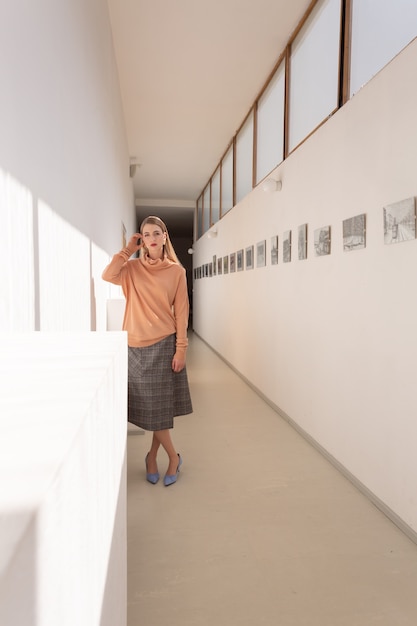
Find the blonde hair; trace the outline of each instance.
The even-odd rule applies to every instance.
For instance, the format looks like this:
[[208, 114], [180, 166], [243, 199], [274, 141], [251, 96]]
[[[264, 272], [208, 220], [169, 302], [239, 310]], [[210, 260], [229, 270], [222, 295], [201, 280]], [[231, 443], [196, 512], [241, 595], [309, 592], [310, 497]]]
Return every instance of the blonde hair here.
[[[140, 227], [140, 233], [142, 233], [144, 228], [146, 224], [152, 224], [157, 226], [161, 228], [162, 232], [166, 234], [166, 240], [164, 246], [164, 253], [167, 258], [171, 261], [176, 263], [182, 265], [179, 260], [176, 254], [173, 246], [169, 236], [168, 230], [165, 224], [159, 217], [155, 216], [149, 216], [143, 220]], [[143, 246], [140, 250], [140, 257], [145, 256], [148, 252], [146, 246]]]

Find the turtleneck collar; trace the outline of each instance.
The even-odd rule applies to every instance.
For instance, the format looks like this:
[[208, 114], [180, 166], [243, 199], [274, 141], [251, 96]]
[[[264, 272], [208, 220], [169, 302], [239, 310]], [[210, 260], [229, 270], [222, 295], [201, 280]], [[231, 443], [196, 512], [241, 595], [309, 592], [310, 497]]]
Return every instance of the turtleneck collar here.
[[153, 259], [148, 255], [147, 254], [142, 257], [141, 256], [141, 260], [145, 265], [150, 266], [157, 268], [167, 267], [167, 266], [171, 264], [171, 263], [165, 254], [163, 258]]

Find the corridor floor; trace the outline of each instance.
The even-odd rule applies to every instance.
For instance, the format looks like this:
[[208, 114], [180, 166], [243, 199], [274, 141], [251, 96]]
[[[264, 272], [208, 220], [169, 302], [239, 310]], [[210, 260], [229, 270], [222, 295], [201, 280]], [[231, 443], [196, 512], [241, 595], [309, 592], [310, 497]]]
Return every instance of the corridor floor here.
[[[173, 434], [176, 447], [184, 459], [177, 483], [166, 489], [161, 479], [156, 486], [146, 482], [144, 459], [150, 444], [150, 434], [139, 435], [131, 433], [128, 438], [128, 626], [417, 626], [417, 547], [324, 458], [271, 408], [195, 335], [191, 335], [187, 366], [194, 408], [194, 414], [177, 418]], [[161, 452], [159, 471], [164, 476], [166, 463]]]

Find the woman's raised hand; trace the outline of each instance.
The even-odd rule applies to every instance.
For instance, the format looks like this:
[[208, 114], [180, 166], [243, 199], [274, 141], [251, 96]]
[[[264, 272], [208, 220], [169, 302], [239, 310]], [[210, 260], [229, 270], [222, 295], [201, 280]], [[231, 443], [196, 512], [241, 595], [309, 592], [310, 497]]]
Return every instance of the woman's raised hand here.
[[133, 254], [143, 247], [143, 242], [139, 243], [139, 238], [140, 240], [143, 236], [139, 233], [136, 233], [132, 235], [127, 244], [127, 247], [131, 253], [132, 254]]

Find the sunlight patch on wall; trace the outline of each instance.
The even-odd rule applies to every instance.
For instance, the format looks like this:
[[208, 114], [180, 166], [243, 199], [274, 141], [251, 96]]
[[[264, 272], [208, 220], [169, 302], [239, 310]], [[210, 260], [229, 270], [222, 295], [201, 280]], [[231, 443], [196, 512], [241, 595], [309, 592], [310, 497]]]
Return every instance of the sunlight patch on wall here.
[[39, 288], [40, 310], [40, 330], [71, 330], [75, 331], [90, 330], [91, 324], [91, 311], [90, 296], [91, 292], [90, 277], [90, 246], [89, 239], [57, 214], [43, 202], [39, 200], [38, 207], [39, 254]]
[[0, 273], [0, 331], [34, 331], [35, 321], [34, 256], [33, 233], [33, 201], [31, 192], [9, 174], [0, 168], [0, 212], [2, 223], [0, 231], [0, 261], [2, 269]]
[[101, 277], [103, 271], [110, 261], [108, 254], [96, 245], [97, 244], [91, 243], [91, 268], [93, 292], [92, 297], [94, 298], [96, 315], [95, 321], [96, 321], [95, 329], [98, 331], [106, 330], [106, 301], [112, 297], [110, 288], [112, 285], [104, 281]]

